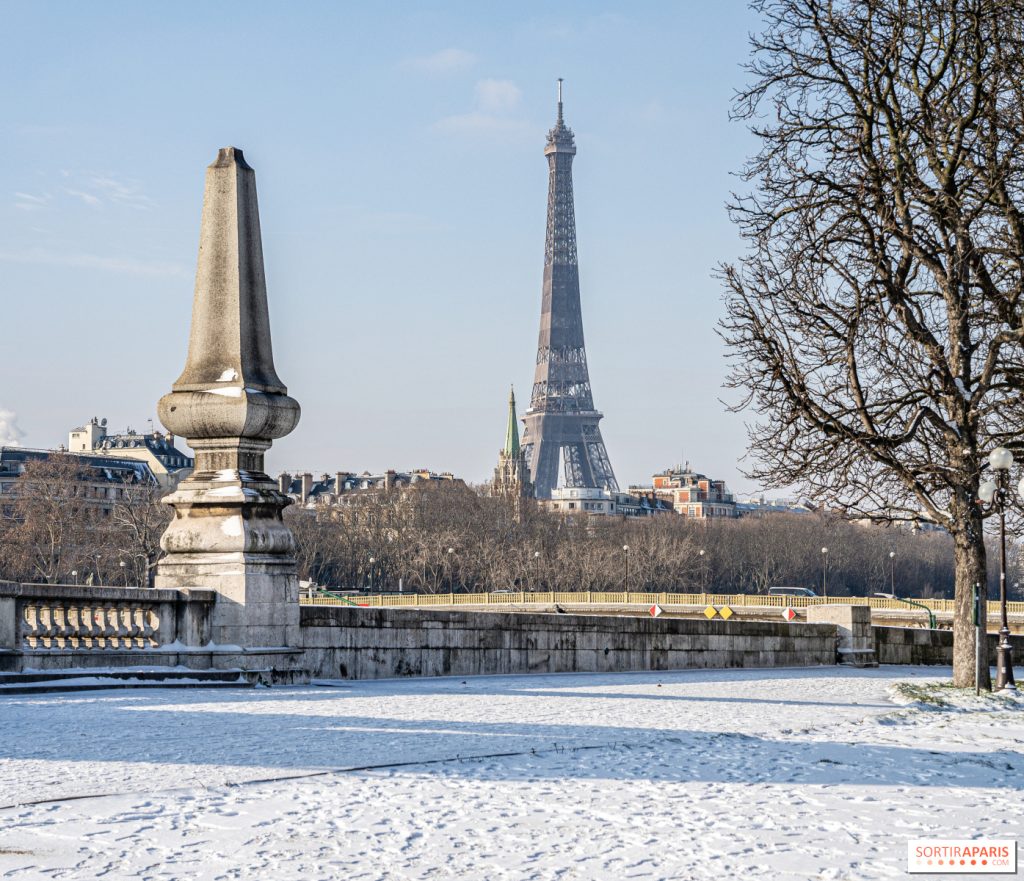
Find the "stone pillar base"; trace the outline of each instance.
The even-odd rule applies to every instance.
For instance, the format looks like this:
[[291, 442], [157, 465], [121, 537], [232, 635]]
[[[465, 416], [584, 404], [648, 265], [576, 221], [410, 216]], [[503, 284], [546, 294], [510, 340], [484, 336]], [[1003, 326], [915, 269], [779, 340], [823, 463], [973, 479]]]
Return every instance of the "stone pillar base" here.
[[861, 667], [878, 667], [874, 632], [871, 622], [871, 607], [864, 605], [852, 605], [829, 604], [807, 606], [807, 622], [832, 623], [837, 626], [837, 664]]
[[211, 613], [210, 630], [212, 642], [219, 646], [239, 646], [248, 649], [259, 647], [273, 648], [296, 647], [300, 644], [299, 629], [299, 590], [294, 559], [272, 554], [228, 552], [224, 553], [172, 553], [158, 563], [154, 586], [168, 588], [201, 588], [216, 591], [217, 597]]

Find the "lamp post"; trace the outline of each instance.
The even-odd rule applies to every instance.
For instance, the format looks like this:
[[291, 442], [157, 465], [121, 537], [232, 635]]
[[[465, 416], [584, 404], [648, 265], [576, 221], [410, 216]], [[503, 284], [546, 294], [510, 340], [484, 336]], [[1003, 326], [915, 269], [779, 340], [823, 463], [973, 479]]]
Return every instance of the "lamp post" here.
[[125, 587], [127, 588], [128, 584], [127, 575], [126, 564], [124, 560], [119, 560], [119, 567], [121, 570]]
[[[989, 454], [988, 465], [995, 474], [995, 480], [986, 480], [979, 485], [978, 494], [985, 515], [995, 513], [999, 515], [1000, 572], [999, 582], [1001, 622], [996, 662], [997, 670], [996, 690], [1016, 691], [1012, 665], [1012, 647], [1010, 643], [1007, 610], [1006, 573], [1005, 510], [1009, 492], [1009, 472], [1013, 462], [1013, 454], [1005, 447], [998, 447]], [[1024, 478], [1018, 486], [1018, 493], [1024, 496]]]
[[699, 552], [702, 580], [701, 578], [702, 588], [702, 594], [706, 593], [706, 571], [704, 558], [705, 556], [705, 550], [700, 548]]
[[894, 565], [895, 551], [890, 551], [889, 554], [890, 561], [891, 583], [891, 592], [895, 597], [894, 578]]
[[533, 555], [535, 566], [535, 584], [538, 589], [541, 583], [540, 574], [540, 559], [541, 555], [539, 551], [535, 551]]
[[73, 570], [72, 569], [71, 574], [74, 580], [74, 584], [78, 585], [78, 572], [77, 570]]
[[624, 544], [622, 549], [624, 553], [624, 592], [628, 594], [629, 576], [629, 544]]
[[454, 575], [452, 562], [454, 551], [454, 547], [448, 547], [447, 550], [450, 581], [450, 592], [454, 594]]
[[369, 588], [371, 595], [373, 591], [373, 568], [376, 561], [372, 555], [369, 559]]
[[827, 598], [827, 573], [828, 547], [822, 547], [821, 549], [823, 565], [823, 576], [822, 581], [823, 597]]

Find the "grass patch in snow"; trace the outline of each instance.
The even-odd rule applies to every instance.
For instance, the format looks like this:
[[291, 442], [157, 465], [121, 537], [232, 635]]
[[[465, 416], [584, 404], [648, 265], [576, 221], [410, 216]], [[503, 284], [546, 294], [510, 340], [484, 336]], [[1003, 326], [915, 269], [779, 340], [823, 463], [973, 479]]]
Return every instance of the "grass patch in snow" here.
[[967, 711], [1005, 711], [1024, 710], [1024, 697], [1010, 693], [982, 691], [980, 695], [976, 695], [974, 688], [958, 688], [947, 682], [899, 682], [889, 687], [889, 697], [895, 703], [916, 709], [960, 712]]

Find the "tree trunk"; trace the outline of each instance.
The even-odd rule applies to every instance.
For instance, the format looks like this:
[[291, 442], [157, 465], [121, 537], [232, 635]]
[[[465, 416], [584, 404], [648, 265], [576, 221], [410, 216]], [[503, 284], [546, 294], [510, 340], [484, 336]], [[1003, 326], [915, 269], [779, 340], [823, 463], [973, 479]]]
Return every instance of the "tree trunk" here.
[[[983, 598], [987, 599], [987, 575], [983, 523], [980, 512], [975, 505], [969, 507], [962, 520], [965, 526], [954, 533], [955, 591], [953, 669], [953, 685], [959, 687], [973, 687], [975, 683], [975, 628], [973, 616], [973, 594], [975, 584], [979, 585]], [[985, 659], [981, 665], [980, 684], [983, 689], [991, 689], [990, 671], [987, 656], [987, 643], [983, 634], [987, 628], [983, 627], [982, 653]], [[983, 609], [988, 607], [983, 602]]]

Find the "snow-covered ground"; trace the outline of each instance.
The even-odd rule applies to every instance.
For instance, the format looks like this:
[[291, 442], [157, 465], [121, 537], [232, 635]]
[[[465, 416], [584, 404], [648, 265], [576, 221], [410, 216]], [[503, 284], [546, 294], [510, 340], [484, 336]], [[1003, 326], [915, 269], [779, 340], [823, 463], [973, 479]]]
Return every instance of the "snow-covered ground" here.
[[908, 838], [1014, 838], [1024, 830], [1024, 711], [933, 708], [895, 704], [888, 693], [894, 682], [949, 677], [945, 669], [891, 667], [864, 671], [840, 669], [692, 671], [655, 674], [517, 676], [345, 683], [343, 687], [231, 691], [116, 691], [0, 698], [0, 878], [318, 879], [833, 879], [904, 878]]

